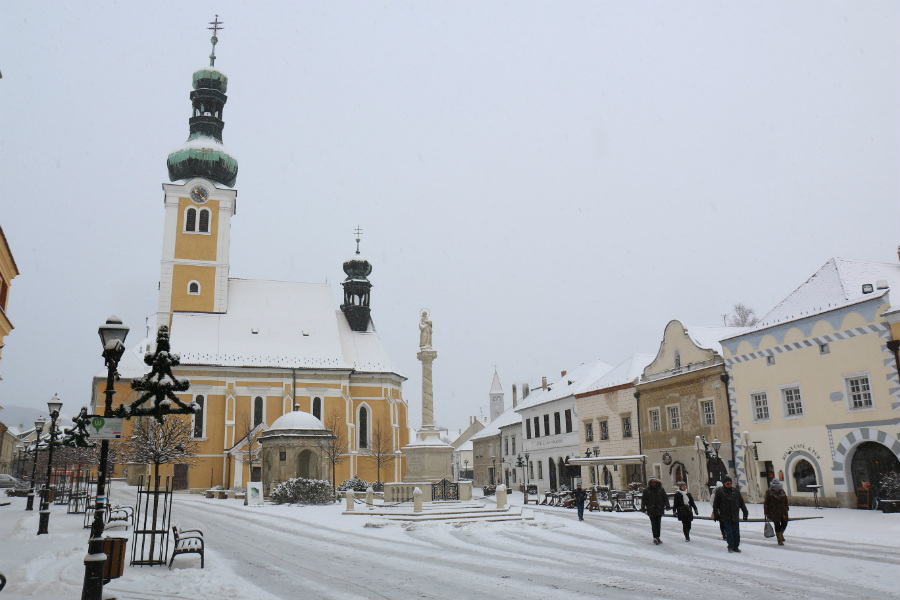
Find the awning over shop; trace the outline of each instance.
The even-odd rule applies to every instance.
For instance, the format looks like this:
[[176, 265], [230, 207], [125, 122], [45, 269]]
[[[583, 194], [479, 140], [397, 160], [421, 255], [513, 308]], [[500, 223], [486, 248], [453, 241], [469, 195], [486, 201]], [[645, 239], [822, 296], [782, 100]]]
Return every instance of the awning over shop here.
[[594, 466], [624, 464], [644, 464], [648, 455], [640, 455], [610, 456], [570, 458], [568, 461], [568, 465], [581, 466]]

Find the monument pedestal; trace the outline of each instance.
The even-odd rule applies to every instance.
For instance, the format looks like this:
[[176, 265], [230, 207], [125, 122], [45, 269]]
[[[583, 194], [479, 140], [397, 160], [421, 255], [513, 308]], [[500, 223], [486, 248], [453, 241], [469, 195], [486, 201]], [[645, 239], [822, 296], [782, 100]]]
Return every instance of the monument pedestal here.
[[440, 432], [432, 426], [424, 426], [419, 431], [415, 440], [401, 449], [407, 460], [407, 467], [404, 482], [434, 482], [443, 479], [452, 479], [452, 471], [451, 466], [453, 447], [440, 439]]

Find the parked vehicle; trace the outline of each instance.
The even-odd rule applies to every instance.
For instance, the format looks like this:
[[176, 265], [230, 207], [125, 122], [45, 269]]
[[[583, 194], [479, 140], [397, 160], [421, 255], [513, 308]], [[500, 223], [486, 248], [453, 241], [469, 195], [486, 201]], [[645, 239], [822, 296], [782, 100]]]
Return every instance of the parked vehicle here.
[[13, 476], [8, 474], [0, 474], [0, 488], [18, 488], [25, 487], [25, 483]]

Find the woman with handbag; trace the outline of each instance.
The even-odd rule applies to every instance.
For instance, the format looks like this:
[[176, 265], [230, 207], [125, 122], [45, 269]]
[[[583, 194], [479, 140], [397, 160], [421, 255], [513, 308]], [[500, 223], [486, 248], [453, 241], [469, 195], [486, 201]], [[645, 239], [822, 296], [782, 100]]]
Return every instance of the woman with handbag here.
[[693, 518], [692, 509], [694, 514], [699, 514], [698, 509], [692, 496], [687, 490], [685, 481], [677, 482], [678, 490], [675, 492], [673, 500], [673, 513], [682, 523], [685, 540], [690, 542], [690, 532]]
[[764, 512], [765, 518], [773, 522], [776, 537], [779, 545], [784, 545], [784, 537], [783, 533], [787, 526], [789, 518], [788, 516], [789, 506], [788, 497], [784, 492], [782, 483], [779, 479], [774, 478], [764, 496]]

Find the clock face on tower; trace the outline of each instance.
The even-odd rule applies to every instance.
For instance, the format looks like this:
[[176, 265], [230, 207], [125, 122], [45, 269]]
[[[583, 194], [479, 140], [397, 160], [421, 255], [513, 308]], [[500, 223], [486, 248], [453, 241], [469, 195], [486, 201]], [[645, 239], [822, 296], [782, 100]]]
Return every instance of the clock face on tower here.
[[190, 194], [192, 200], [197, 203], [205, 203], [208, 198], [208, 191], [205, 187], [197, 185], [192, 188]]

